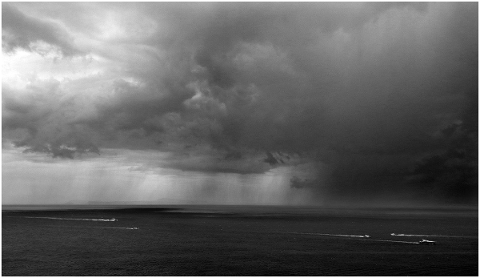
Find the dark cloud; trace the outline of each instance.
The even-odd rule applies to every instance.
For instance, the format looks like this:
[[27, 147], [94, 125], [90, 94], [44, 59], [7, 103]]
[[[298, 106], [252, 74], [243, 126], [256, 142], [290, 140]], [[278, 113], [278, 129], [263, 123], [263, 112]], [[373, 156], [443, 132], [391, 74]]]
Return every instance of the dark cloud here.
[[[51, 154], [53, 158], [65, 158], [74, 159], [75, 155], [79, 155], [91, 152], [100, 155], [99, 149], [95, 145], [91, 144], [84, 144], [76, 142], [75, 145], [52, 145], [48, 144], [42, 145], [35, 145], [24, 150], [25, 153], [33, 152], [37, 152]], [[15, 147], [22, 147], [28, 144], [25, 142], [15, 142]]]
[[314, 187], [318, 186], [315, 184], [319, 182], [318, 181], [305, 179], [301, 179], [295, 176], [290, 180], [290, 185], [292, 188], [301, 189], [313, 187]]
[[478, 195], [478, 147], [477, 142], [478, 138], [478, 134], [476, 130], [469, 130], [466, 124], [453, 124], [441, 131], [445, 141], [445, 148], [439, 153], [425, 157], [417, 163], [410, 181], [421, 190], [428, 194], [445, 199], [451, 202], [463, 202], [467, 200], [471, 202], [476, 202]]
[[26, 15], [13, 6], [8, 3], [2, 3], [2, 47], [8, 52], [18, 47], [38, 52], [41, 54], [50, 51], [49, 49], [43, 50], [39, 47], [31, 44], [37, 42], [42, 41], [57, 47], [60, 52], [64, 55], [69, 56], [83, 53], [73, 44], [74, 38], [63, 27], [55, 22], [34, 18]]
[[[50, 154], [54, 157], [67, 158], [72, 158], [76, 155], [90, 152], [99, 154], [99, 150], [95, 142], [94, 131], [87, 126], [77, 122], [82, 107], [76, 100], [76, 96], [66, 94], [62, 89], [59, 82], [52, 80], [48, 82], [34, 82], [23, 90], [14, 90], [7, 86], [3, 87], [2, 127], [8, 132], [10, 130], [25, 130], [27, 134], [20, 138], [14, 139], [14, 145], [18, 147], [26, 147], [25, 152], [41, 152]], [[31, 98], [24, 99], [25, 94]]]
[[[94, 18], [109, 14], [120, 27], [127, 26], [113, 38], [96, 26], [90, 40], [81, 40], [82, 50], [77, 50], [65, 28], [56, 23], [60, 21], [76, 32], [88, 36], [91, 24], [82, 23], [88, 16], [67, 17], [52, 12], [65, 6], [36, 5], [53, 21], [26, 16], [22, 11], [36, 6], [4, 4], [4, 50], [19, 47], [29, 49], [31, 41], [41, 40], [59, 47], [67, 55], [83, 51], [106, 59], [113, 76], [97, 87], [107, 92], [89, 100], [89, 111], [81, 113], [85, 107], [78, 98], [43, 99], [16, 99], [13, 91], [4, 95], [3, 126], [8, 129], [27, 129], [30, 133], [27, 146], [78, 146], [77, 140], [89, 145], [165, 150], [195, 149], [207, 146], [224, 153], [218, 163], [209, 161], [201, 171], [259, 172], [255, 169], [234, 164], [248, 160], [250, 152], [263, 154], [254, 165], [263, 171], [291, 163], [288, 156], [297, 155], [327, 165], [328, 171], [320, 171], [326, 177], [292, 180], [292, 187], [343, 196], [371, 196], [382, 191], [411, 190], [412, 175], [419, 175], [417, 183], [438, 184], [427, 172], [440, 171], [458, 184], [458, 199], [464, 199], [473, 189], [471, 166], [476, 157], [461, 156], [476, 144], [478, 109], [477, 76], [478, 46], [477, 3], [147, 3], [95, 4], [96, 9], [79, 9]], [[66, 103], [73, 117], [63, 116]], [[458, 133], [465, 139], [447, 139]], [[62, 86], [45, 91], [65, 91]], [[462, 187], [468, 178], [470, 186]], [[66, 148], [64, 156], [70, 156]]]

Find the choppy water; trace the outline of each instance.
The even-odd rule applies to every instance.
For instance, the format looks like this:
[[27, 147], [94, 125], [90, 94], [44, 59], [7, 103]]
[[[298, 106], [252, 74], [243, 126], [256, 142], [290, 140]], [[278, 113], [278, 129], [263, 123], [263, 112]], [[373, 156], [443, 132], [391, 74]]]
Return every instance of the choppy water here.
[[[317, 275], [478, 275], [478, 212], [474, 209], [350, 209], [303, 207], [207, 206], [108, 206], [96, 207], [80, 206], [4, 207], [2, 223], [2, 275], [151, 275]], [[422, 239], [437, 241], [435, 246], [417, 244]]]

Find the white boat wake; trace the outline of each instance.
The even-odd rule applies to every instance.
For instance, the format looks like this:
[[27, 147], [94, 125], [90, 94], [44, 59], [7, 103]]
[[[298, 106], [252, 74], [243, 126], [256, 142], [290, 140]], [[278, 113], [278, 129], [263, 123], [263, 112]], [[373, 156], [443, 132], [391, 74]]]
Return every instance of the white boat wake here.
[[396, 243], [411, 244], [415, 245], [426, 244], [431, 244], [435, 245], [435, 241], [421, 240], [423, 241], [403, 241], [399, 240], [379, 239], [373, 239], [368, 235], [357, 235], [337, 234], [317, 233], [290, 233], [293, 234], [310, 235], [321, 236], [338, 237], [353, 238], [362, 239], [366, 241], [388, 242]]
[[390, 240], [374, 239], [370, 239], [373, 241], [388, 242], [400, 243], [409, 244], [419, 245], [421, 243], [417, 242], [404, 241]]
[[93, 227], [96, 228], [103, 228], [118, 229], [133, 230], [137, 230], [140, 228], [136, 227]]
[[317, 233], [293, 233], [296, 234], [315, 235], [323, 236], [340, 237], [358, 238], [370, 238], [370, 236], [368, 235], [353, 235], [339, 234], [335, 234]]
[[414, 234], [400, 234], [392, 233], [389, 235], [396, 237], [444, 237], [457, 238], [467, 237], [469, 236], [464, 236], [446, 235], [438, 235], [432, 234], [428, 235]]
[[30, 217], [26, 216], [25, 218], [44, 219], [56, 220], [69, 221], [92, 221], [109, 222], [118, 221], [117, 219], [113, 218], [108, 219], [102, 218], [95, 218], [91, 219], [87, 218], [68, 218], [50, 217]]

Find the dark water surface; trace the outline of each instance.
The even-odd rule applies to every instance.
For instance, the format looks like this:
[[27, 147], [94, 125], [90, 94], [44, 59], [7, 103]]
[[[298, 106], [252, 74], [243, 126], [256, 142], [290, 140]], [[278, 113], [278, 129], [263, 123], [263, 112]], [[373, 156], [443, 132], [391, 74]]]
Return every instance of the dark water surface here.
[[[2, 219], [2, 275], [90, 275], [94, 276], [113, 275], [188, 275], [226, 275], [313, 275], [317, 276], [338, 275], [440, 275], [456, 276], [461, 275], [478, 276], [478, 213], [476, 209], [334, 209], [307, 207], [206, 206], [139, 206], [133, 207], [105, 206], [101, 207], [75, 206], [3, 206]], [[415, 244], [422, 239], [435, 240], [437, 245], [425, 245]]]

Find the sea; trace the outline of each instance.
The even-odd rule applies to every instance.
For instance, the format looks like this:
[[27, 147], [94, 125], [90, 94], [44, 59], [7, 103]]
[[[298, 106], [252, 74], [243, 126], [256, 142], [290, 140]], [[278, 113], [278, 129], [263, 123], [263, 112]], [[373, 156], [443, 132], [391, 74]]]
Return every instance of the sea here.
[[478, 207], [446, 208], [363, 208], [264, 206], [139, 205], [71, 206], [4, 206], [2, 208], [2, 276], [135, 276], [139, 275], [156, 276], [381, 276], [421, 276], [425, 275], [444, 276], [478, 276]]

